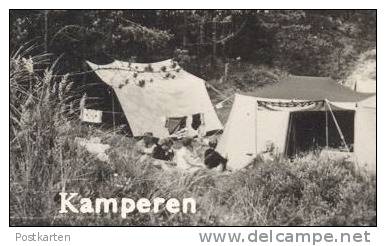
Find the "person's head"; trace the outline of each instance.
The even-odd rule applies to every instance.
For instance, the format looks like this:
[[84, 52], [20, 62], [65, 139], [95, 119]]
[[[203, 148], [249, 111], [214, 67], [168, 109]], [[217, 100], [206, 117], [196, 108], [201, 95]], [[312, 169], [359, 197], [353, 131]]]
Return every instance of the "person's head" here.
[[267, 141], [266, 144], [266, 152], [273, 152], [275, 149], [275, 144], [271, 141]]
[[211, 139], [209, 142], [209, 147], [214, 149], [215, 147], [216, 149], [217, 143], [217, 139]]
[[154, 142], [153, 134], [150, 132], [146, 132], [143, 137], [144, 143], [147, 145], [153, 144]]
[[165, 151], [167, 151], [171, 148], [167, 145], [161, 145], [161, 148]]
[[182, 145], [185, 147], [192, 147], [192, 145], [193, 139], [189, 137], [184, 137], [182, 140]]
[[167, 138], [162, 138], [164, 139], [160, 139], [158, 144], [160, 145], [163, 150], [169, 150], [171, 148], [172, 144], [173, 144], [171, 139]]

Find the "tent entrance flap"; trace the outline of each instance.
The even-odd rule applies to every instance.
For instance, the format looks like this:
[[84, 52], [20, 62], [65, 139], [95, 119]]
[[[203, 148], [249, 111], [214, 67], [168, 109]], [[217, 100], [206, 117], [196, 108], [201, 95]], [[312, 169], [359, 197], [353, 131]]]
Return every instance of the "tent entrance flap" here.
[[169, 134], [173, 134], [182, 129], [186, 127], [186, 125], [187, 117], [185, 116], [183, 117], [173, 117], [167, 118], [166, 123], [165, 121], [165, 126], [168, 130]]
[[[287, 156], [291, 157], [298, 154], [311, 151], [326, 147], [345, 150], [345, 146], [342, 142], [340, 134], [331, 116], [326, 119], [326, 111], [299, 111], [297, 112], [291, 112], [286, 147], [286, 152]], [[340, 127], [341, 133], [344, 135], [347, 146], [348, 145], [351, 152], [353, 151], [354, 135], [354, 119], [355, 111], [332, 111]]]

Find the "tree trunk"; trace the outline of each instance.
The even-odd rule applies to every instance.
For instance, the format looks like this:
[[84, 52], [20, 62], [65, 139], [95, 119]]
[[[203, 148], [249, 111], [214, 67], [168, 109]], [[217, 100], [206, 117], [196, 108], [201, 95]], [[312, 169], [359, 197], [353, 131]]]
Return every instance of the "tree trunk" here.
[[217, 32], [217, 24], [215, 20], [213, 20], [213, 24], [212, 37], [212, 66], [214, 67], [216, 62], [217, 48], [216, 40]]
[[48, 10], [44, 10], [44, 47], [46, 54], [48, 51]]
[[186, 14], [184, 14], [183, 31], [183, 47], [184, 51], [186, 49], [187, 41], [187, 21]]

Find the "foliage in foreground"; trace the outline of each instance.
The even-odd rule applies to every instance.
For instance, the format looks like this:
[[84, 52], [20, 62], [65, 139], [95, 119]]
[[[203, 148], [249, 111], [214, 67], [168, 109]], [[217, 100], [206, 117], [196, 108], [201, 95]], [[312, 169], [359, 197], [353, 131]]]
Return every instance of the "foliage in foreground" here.
[[[204, 170], [191, 174], [176, 172], [165, 172], [156, 168], [150, 163], [136, 163], [131, 156], [132, 140], [115, 136], [104, 140], [116, 144], [110, 154], [111, 160], [110, 164], [101, 163], [79, 150], [71, 143], [67, 150], [55, 148], [52, 151], [60, 151], [62, 155], [54, 155], [52, 175], [35, 174], [27, 183], [13, 172], [11, 187], [11, 223], [17, 225], [34, 224], [47, 225], [259, 225], [376, 225], [375, 178], [355, 171], [350, 163], [322, 161], [311, 156], [291, 162], [285, 160], [271, 163], [258, 163], [246, 170], [225, 174]], [[67, 192], [77, 192], [83, 197], [94, 199], [100, 197], [111, 198], [127, 197], [135, 200], [144, 197], [151, 199], [158, 197], [183, 199], [191, 196], [197, 200], [197, 213], [172, 215], [163, 210], [157, 214], [142, 214], [135, 212], [129, 215], [127, 219], [122, 219], [119, 214], [101, 214], [97, 215], [77, 214], [58, 214], [60, 204], [55, 195], [64, 188]], [[31, 156], [24, 159], [17, 159], [19, 164], [29, 162]], [[12, 167], [17, 163], [12, 152]], [[43, 182], [43, 177], [45, 186], [38, 184]], [[68, 140], [75, 136], [71, 134]], [[62, 176], [56, 175], [62, 172]]]

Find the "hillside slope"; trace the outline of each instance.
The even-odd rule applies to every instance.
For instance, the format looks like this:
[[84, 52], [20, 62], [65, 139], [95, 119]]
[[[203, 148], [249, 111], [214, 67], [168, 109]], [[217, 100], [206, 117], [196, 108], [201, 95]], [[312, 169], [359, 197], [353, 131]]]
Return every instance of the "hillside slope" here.
[[376, 93], [376, 49], [372, 49], [361, 54], [351, 74], [347, 78], [344, 84], [354, 90], [361, 92], [372, 93]]

